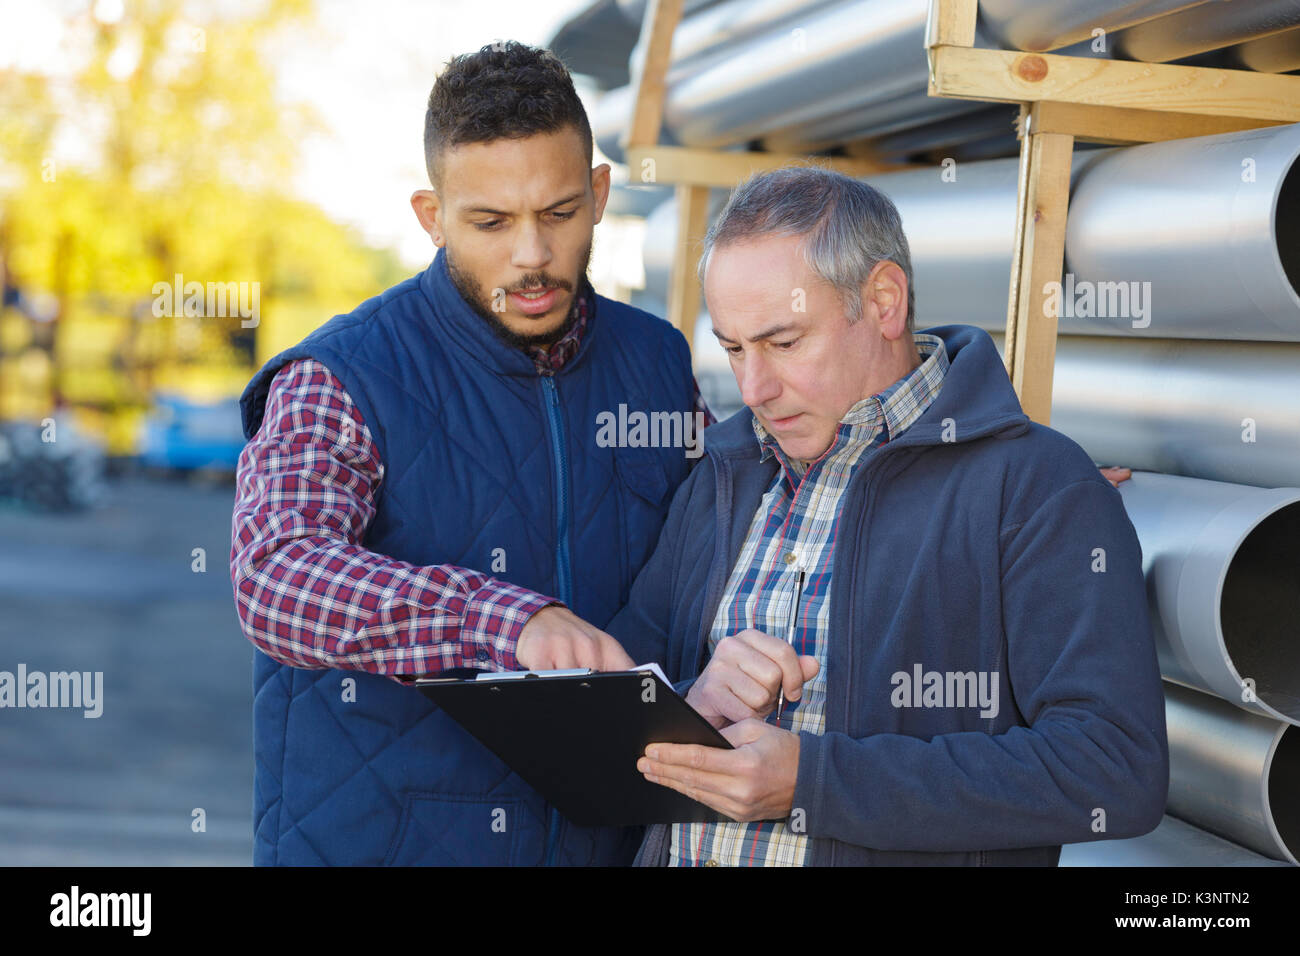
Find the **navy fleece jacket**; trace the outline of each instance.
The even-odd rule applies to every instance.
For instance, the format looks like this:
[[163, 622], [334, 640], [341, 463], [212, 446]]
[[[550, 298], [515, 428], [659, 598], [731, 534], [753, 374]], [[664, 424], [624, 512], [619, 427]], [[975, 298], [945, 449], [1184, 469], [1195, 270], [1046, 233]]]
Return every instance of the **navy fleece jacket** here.
[[[833, 562], [825, 734], [802, 733], [794, 802], [812, 839], [811, 864], [1056, 865], [1062, 843], [1136, 836], [1155, 828], [1164, 810], [1168, 783], [1168, 756], [1161, 685], [1145, 593], [1140, 545], [1119, 496], [1076, 442], [1025, 417], [991, 338], [979, 328], [952, 325], [925, 330], [944, 339], [950, 367], [939, 397], [904, 434], [875, 451], [847, 488]], [[659, 660], [682, 691], [707, 663], [706, 636], [755, 509], [777, 470], [775, 458], [761, 463], [748, 409], [704, 431], [705, 456], [678, 490], [655, 552], [633, 586], [630, 603], [606, 628], [639, 661]], [[638, 862], [652, 865], [666, 860], [668, 830], [651, 827]], [[994, 706], [964, 700], [955, 692], [973, 678], [996, 690]]]

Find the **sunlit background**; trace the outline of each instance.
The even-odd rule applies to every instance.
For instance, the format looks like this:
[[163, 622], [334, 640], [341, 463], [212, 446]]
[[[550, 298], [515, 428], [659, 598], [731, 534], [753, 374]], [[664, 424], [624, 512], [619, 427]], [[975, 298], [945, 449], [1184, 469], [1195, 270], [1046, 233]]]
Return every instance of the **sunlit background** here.
[[[251, 858], [251, 646], [239, 632], [228, 573], [234, 465], [243, 442], [236, 397], [261, 363], [320, 324], [426, 267], [434, 250], [408, 205], [412, 191], [427, 186], [422, 141], [425, 104], [436, 74], [451, 56], [506, 38], [541, 46], [580, 4], [531, 0], [440, 2], [269, 0], [192, 3], [175, 0], [0, 0], [0, 595], [0, 670], [103, 672], [103, 714], [5, 709], [0, 731], [0, 863], [247, 863]], [[598, 227], [590, 275], [600, 292], [625, 299], [641, 281], [641, 219], [612, 214]], [[184, 314], [188, 282], [231, 284], [226, 314]]]
[[[644, 0], [0, 0], [0, 674], [73, 672], [103, 679], [97, 716], [76, 708], [0, 708], [0, 864], [250, 864], [252, 846], [252, 646], [239, 629], [229, 575], [234, 468], [243, 440], [237, 398], [256, 368], [324, 322], [427, 267], [434, 249], [409, 208], [410, 193], [426, 185], [422, 147], [424, 107], [436, 74], [450, 57], [502, 39], [556, 47], [569, 61], [603, 153], [622, 156]], [[1210, 553], [1200, 528], [1215, 528], [1224, 569], [1243, 552], [1241, 627], [1264, 634], [1279, 679], [1294, 673], [1295, 511], [1267, 537], [1231, 537], [1203, 483], [1216, 482], [1222, 499], [1296, 485], [1297, 315], [1296, 126], [1227, 135], [1217, 146], [1157, 144], [1077, 167], [1065, 261], [1088, 283], [1143, 279], [1160, 305], [1155, 323], [1062, 315], [1052, 371], [1052, 427], [1077, 441], [1097, 463], [1123, 463], [1144, 474], [1121, 490], [1151, 564], [1152, 595]], [[911, 249], [919, 328], [952, 321], [981, 326], [1002, 340], [1014, 243], [1019, 150], [1014, 105], [928, 96], [927, 0], [688, 0], [674, 39], [661, 145], [836, 155], [909, 166], [873, 179], [898, 204]], [[1007, 0], [979, 5], [982, 28], [993, 46], [1266, 73], [1300, 72], [1300, 0], [1235, 3]], [[1169, 809], [1145, 859], [1291, 861], [1268, 806], [1289, 810], [1244, 759], [1225, 777], [1223, 754], [1284, 755], [1267, 720], [1264, 731], [1185, 731]], [[595, 237], [590, 277], [601, 293], [664, 315], [678, 217], [670, 185], [628, 184], [627, 168], [614, 164], [615, 189]], [[720, 418], [741, 406], [727, 360], [701, 318], [693, 340], [696, 380]], [[1172, 697], [1171, 726], [1198, 727], [1210, 712]], [[1081, 844], [1073, 865], [1102, 865], [1121, 840]], [[1223, 632], [1204, 615], [1205, 659], [1221, 657]], [[1135, 20], [1134, 8], [1160, 9], [1169, 19]], [[1178, 634], [1192, 613], [1172, 607]], [[1114, 16], [1094, 29], [1089, 10]], [[1294, 835], [1295, 813], [1276, 818]]]
[[[0, 418], [38, 420], [58, 408], [78, 431], [103, 438], [110, 456], [149, 454], [150, 413], [234, 397], [257, 365], [325, 320], [428, 265], [433, 249], [408, 206], [411, 191], [426, 186], [421, 135], [425, 104], [434, 77], [450, 56], [505, 38], [543, 46], [573, 5], [501, 0], [470, 4], [453, 2], [349, 4], [340, 0], [200, 3], [103, 0], [94, 3], [1, 1], [0, 6], [0, 262], [4, 262], [7, 306], [0, 329]], [[259, 283], [257, 320], [154, 315], [154, 286], [179, 274], [187, 281]], [[639, 224], [613, 215], [598, 232], [591, 275], [599, 290], [615, 296], [640, 283]]]

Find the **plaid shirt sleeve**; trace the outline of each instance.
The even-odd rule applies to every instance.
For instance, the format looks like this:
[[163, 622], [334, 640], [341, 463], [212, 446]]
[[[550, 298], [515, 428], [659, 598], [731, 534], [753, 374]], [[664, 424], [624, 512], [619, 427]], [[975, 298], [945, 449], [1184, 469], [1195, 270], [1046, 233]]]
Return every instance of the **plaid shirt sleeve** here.
[[273, 380], [261, 428], [240, 453], [232, 528], [231, 574], [241, 627], [251, 642], [278, 662], [300, 668], [336, 668], [366, 671], [395, 678], [459, 668], [516, 670], [516, 640], [530, 617], [543, 607], [560, 602], [474, 571], [449, 565], [417, 566], [366, 550], [359, 543], [375, 514], [375, 495], [385, 472], [365, 422], [339, 381], [318, 361], [302, 360], [286, 365]]

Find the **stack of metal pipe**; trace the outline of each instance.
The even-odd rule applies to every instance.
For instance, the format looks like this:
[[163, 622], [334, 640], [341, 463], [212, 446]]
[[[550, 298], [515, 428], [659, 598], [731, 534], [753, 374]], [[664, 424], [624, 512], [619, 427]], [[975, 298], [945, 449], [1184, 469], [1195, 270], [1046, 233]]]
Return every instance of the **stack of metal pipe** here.
[[[927, 97], [928, 66], [923, 46], [929, 0], [694, 0], [675, 32], [667, 81], [662, 142], [709, 148], [741, 147], [756, 140], [773, 150], [812, 152], [862, 140], [879, 156], [916, 155], [943, 121], [977, 112], [995, 118], [966, 133], [967, 158], [1015, 152], [1004, 109], [991, 113], [979, 103]], [[1248, 3], [1208, 3], [1203, 0], [980, 0], [976, 45], [1159, 62], [1198, 62], [1271, 72], [1300, 70], [1300, 0], [1252, 0]], [[642, 57], [640, 44], [631, 50], [626, 83], [606, 92], [591, 117], [598, 144], [606, 155], [619, 161]], [[581, 72], [587, 60], [608, 79], [604, 65], [610, 47], [593, 40], [575, 45], [570, 27], [557, 34], [574, 69]], [[589, 23], [595, 11], [612, 4], [634, 23], [644, 10], [643, 0], [601, 0], [570, 22]]]
[[[1141, 542], [1166, 698], [1171, 757], [1170, 822], [1141, 846], [1144, 861], [1175, 863], [1218, 844], [1294, 865], [1300, 852], [1300, 563], [1300, 129], [1300, 124], [1125, 148], [1076, 152], [1062, 283], [1049, 291], [1059, 328], [1051, 425], [1076, 440], [1097, 461], [1136, 469], [1119, 490]], [[899, 206], [912, 253], [918, 328], [954, 323], [978, 324], [1002, 341], [1014, 237], [1018, 172], [1016, 160], [967, 161], [983, 142], [1009, 135], [1002, 108], [925, 100], [924, 0], [754, 0], [746, 17], [733, 1], [706, 7], [683, 22], [670, 66], [665, 135], [690, 146], [733, 147], [754, 142], [796, 150], [867, 137], [885, 153], [949, 155], [957, 160], [870, 179]], [[1300, 0], [1246, 3], [982, 0], [979, 43], [1159, 61], [1234, 57], [1272, 43], [1275, 67], [1300, 68], [1284, 51], [1300, 46]], [[645, 260], [648, 295], [665, 301], [677, 217], [670, 201], [647, 218]], [[711, 339], [707, 320], [697, 323], [696, 363], [724, 383], [725, 358]], [[1196, 839], [1170, 839], [1190, 826], [1206, 832]], [[1098, 863], [1103, 844], [1075, 857]]]

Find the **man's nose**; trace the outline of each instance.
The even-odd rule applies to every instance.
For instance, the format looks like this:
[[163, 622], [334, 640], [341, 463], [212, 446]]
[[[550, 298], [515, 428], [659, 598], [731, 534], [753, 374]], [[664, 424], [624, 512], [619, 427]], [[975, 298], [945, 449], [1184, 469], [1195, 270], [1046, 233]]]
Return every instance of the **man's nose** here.
[[540, 270], [550, 263], [552, 256], [550, 249], [543, 232], [536, 223], [525, 223], [517, 232], [512, 255], [512, 265], [522, 270]]
[[759, 353], [762, 350], [756, 350], [749, 355], [743, 357], [741, 367], [738, 372], [738, 382], [741, 392], [742, 401], [751, 408], [758, 407], [780, 395], [780, 385], [770, 366]]

